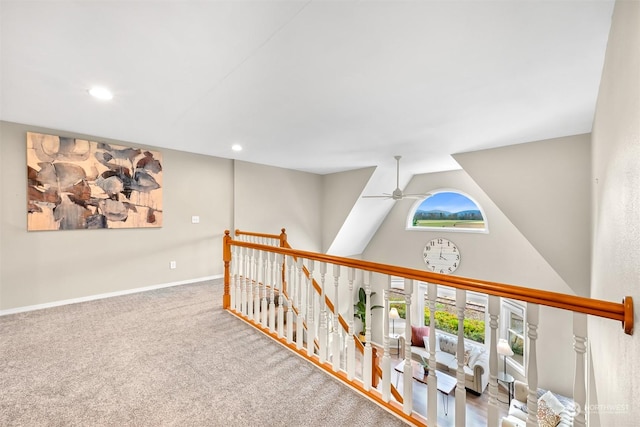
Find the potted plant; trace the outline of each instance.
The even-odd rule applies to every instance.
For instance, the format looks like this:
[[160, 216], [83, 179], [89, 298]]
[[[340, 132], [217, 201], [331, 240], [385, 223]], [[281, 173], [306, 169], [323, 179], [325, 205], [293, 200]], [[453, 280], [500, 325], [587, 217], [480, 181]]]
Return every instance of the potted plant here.
[[[364, 288], [360, 287], [358, 293], [358, 302], [354, 306], [354, 317], [361, 320], [362, 326], [360, 334], [360, 339], [363, 343], [365, 339], [366, 325], [366, 294]], [[375, 309], [383, 308], [384, 307], [379, 305], [375, 305], [370, 308]], [[371, 299], [377, 293], [373, 292], [369, 295]]]
[[425, 359], [424, 356], [420, 355], [421, 362], [420, 360], [423, 370], [425, 376], [429, 374], [429, 365], [428, 360]]

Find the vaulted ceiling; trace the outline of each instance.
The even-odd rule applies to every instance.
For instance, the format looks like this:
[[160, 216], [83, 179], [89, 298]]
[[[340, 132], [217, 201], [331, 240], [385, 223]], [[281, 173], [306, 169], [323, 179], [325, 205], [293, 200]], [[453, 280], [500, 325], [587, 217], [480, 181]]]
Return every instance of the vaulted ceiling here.
[[[487, 1], [483, 0], [455, 1], [271, 1], [17, 1], [1, 0], [0, 119], [151, 145], [325, 174], [371, 166], [395, 170], [394, 154], [403, 155], [403, 182], [412, 174], [459, 168], [450, 154], [590, 132], [613, 7], [613, 1]], [[107, 103], [94, 100], [86, 91], [95, 84], [111, 88], [115, 97]], [[245, 148], [236, 154], [229, 147], [237, 142]]]

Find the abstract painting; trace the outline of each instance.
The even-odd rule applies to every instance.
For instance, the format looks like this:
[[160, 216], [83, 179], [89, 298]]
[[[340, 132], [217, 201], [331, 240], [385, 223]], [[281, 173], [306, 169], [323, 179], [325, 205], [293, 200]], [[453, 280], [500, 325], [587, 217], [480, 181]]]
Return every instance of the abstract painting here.
[[27, 227], [29, 231], [87, 229], [162, 227], [162, 157], [160, 152], [122, 146], [81, 139], [27, 132], [28, 216]]

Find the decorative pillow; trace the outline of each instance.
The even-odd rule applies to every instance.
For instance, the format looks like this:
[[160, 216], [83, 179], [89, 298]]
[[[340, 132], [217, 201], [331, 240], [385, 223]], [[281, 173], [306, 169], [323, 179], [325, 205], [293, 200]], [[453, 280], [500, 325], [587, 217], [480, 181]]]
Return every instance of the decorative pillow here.
[[482, 353], [481, 349], [475, 348], [471, 351], [471, 352], [467, 362], [467, 367], [468, 365], [471, 369], [475, 365], [479, 358]]
[[424, 347], [427, 353], [431, 352], [430, 351], [429, 340], [429, 335], [423, 337], [423, 339]]
[[463, 364], [468, 366], [471, 354], [471, 349], [465, 349], [464, 356], [464, 360]]
[[424, 346], [424, 337], [429, 335], [429, 327], [424, 326], [420, 327], [415, 326], [411, 326], [412, 331], [411, 338], [411, 345], [414, 346], [420, 346], [420, 347]]
[[539, 400], [543, 399], [544, 400], [545, 400], [547, 404], [556, 414], [559, 414], [566, 409], [565, 408], [564, 406], [560, 401], [551, 391], [547, 391], [544, 395], [541, 396]]
[[539, 425], [541, 427], [554, 427], [558, 425], [561, 419], [559, 413], [565, 408], [554, 395], [548, 390], [538, 401], [538, 410], [537, 414]]

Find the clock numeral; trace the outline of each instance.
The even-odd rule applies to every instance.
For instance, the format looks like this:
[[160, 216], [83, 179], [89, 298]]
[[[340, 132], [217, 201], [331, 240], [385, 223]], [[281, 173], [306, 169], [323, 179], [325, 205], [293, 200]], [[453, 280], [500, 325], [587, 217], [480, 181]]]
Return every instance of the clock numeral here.
[[459, 260], [460, 258], [460, 257], [458, 254], [456, 257], [456, 260]]

